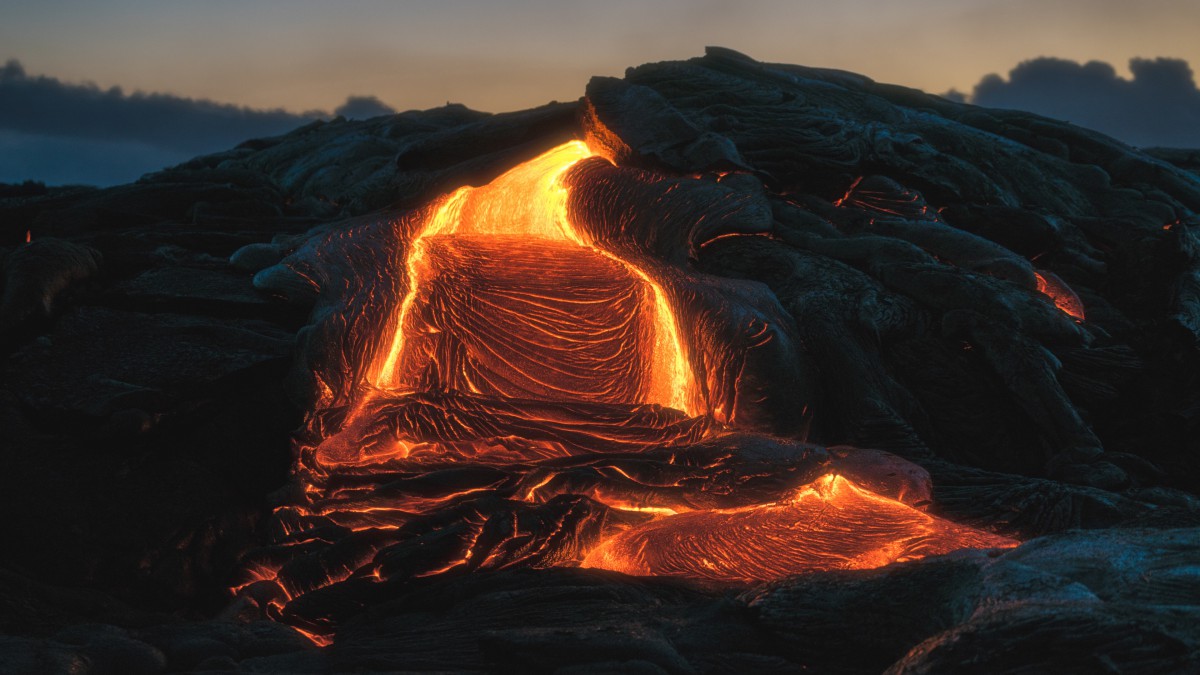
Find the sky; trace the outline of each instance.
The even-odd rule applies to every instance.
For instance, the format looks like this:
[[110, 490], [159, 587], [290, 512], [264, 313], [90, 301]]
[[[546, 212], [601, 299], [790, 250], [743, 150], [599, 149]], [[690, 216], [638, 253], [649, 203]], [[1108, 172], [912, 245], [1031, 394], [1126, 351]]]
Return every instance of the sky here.
[[[108, 99], [108, 126], [89, 133], [86, 117], [75, 121], [76, 131], [11, 120], [3, 114], [32, 91], [94, 84], [92, 100], [106, 92], [157, 104], [155, 119], [167, 129], [164, 95], [227, 108], [206, 111], [227, 122], [236, 117], [253, 130], [329, 114], [346, 104], [348, 96], [375, 97], [381, 105], [358, 106], [363, 111], [421, 109], [454, 102], [497, 113], [580, 96], [591, 75], [621, 75], [628, 65], [701, 56], [705, 45], [727, 46], [761, 60], [846, 69], [885, 81], [939, 93], [955, 90], [993, 106], [1042, 106], [1063, 78], [1088, 82], [1106, 92], [1087, 95], [1094, 105], [1165, 92], [1138, 84], [1131, 59], [1148, 59], [1144, 84], [1173, 73], [1180, 90], [1166, 99], [1192, 105], [1178, 66], [1152, 60], [1167, 57], [1187, 65], [1200, 64], [1200, 2], [1196, 0], [0, 0], [0, 63], [10, 62], [0, 77], [0, 182], [24, 177], [53, 181], [129, 181], [137, 166], [191, 157], [196, 142], [185, 148], [164, 145], [162, 136], [113, 135], [113, 118], [143, 110]], [[122, 167], [105, 174], [95, 157], [114, 156], [114, 144], [131, 147]], [[234, 143], [202, 133], [192, 134], [214, 150]], [[81, 160], [70, 169], [69, 138], [80, 138]], [[1068, 105], [1054, 108], [1060, 115], [1078, 113]], [[231, 133], [243, 128], [233, 122], [225, 125]]]

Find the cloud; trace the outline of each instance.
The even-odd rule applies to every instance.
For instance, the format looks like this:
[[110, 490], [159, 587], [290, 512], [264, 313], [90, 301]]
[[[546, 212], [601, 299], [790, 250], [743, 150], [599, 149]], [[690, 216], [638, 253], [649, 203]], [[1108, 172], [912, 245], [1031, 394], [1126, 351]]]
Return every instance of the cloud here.
[[965, 103], [969, 102], [966, 94], [953, 88], [948, 91], [941, 94], [939, 96], [958, 103]]
[[340, 115], [350, 119], [364, 119], [384, 115], [393, 114], [397, 111], [373, 96], [349, 96], [345, 103], [334, 111], [336, 115]]
[[146, 173], [183, 162], [191, 158], [193, 153], [159, 148], [138, 142], [100, 140], [76, 137], [71, 138], [30, 134], [0, 130], [0, 183], [18, 183], [31, 179], [54, 185], [81, 184], [105, 186], [132, 182]]
[[249, 138], [280, 134], [310, 121], [320, 114], [297, 115], [280, 110], [264, 111], [158, 93], [125, 93], [117, 87], [105, 90], [90, 84], [68, 84], [51, 77], [27, 75], [18, 61], [10, 60], [0, 71], [0, 129], [26, 133], [110, 141], [133, 141], [165, 149], [197, 153], [232, 146]]
[[[143, 174], [204, 154], [230, 148], [248, 139], [278, 135], [329, 114], [319, 111], [298, 114], [280, 110], [261, 110], [159, 93], [125, 93], [119, 88], [102, 89], [92, 84], [69, 84], [52, 77], [28, 75], [19, 61], [9, 60], [0, 70], [0, 182], [18, 182], [29, 178], [55, 184], [83, 182], [100, 185], [125, 183]], [[336, 113], [357, 118], [393, 113], [392, 109], [373, 96], [349, 97]]]
[[1007, 80], [996, 74], [987, 75], [975, 86], [969, 102], [980, 106], [1025, 110], [1097, 130], [1136, 146], [1200, 147], [1200, 93], [1188, 63], [1184, 60], [1167, 58], [1147, 59], [1135, 58], [1130, 61], [1131, 79], [1120, 77], [1112, 65], [1097, 60], [1082, 64], [1064, 59], [1041, 57], [1020, 64], [1010, 72]]

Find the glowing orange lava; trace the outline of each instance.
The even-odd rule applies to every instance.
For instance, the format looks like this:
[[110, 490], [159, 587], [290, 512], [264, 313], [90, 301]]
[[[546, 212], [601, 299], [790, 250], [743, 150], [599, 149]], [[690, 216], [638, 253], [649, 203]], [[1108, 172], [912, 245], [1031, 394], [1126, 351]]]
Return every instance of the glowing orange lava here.
[[1052, 300], [1057, 308], [1078, 320], [1085, 320], [1085, 313], [1082, 301], [1074, 291], [1063, 280], [1053, 273], [1043, 270], [1035, 272], [1038, 291]]
[[[562, 293], [548, 287], [506, 303], [493, 301], [492, 306], [508, 313], [511, 328], [522, 319], [535, 335], [536, 352], [519, 352], [531, 344], [488, 345], [492, 352], [486, 360], [477, 349], [473, 354], [474, 372], [463, 370], [464, 363], [438, 365], [459, 369], [433, 387], [512, 396], [512, 391], [487, 387], [483, 380], [523, 378], [538, 383], [526, 393], [536, 396], [558, 392], [558, 397], [613, 401], [613, 397], [578, 391], [569, 373], [545, 368], [533, 374], [514, 363], [522, 357], [539, 359], [558, 349], [583, 349], [610, 336], [612, 328], [585, 321], [567, 325], [561, 320], [591, 307], [615, 316], [621, 307], [603, 307], [623, 298], [646, 306], [633, 315], [651, 318], [648, 326], [631, 330], [645, 335], [633, 344], [608, 341], [606, 350], [637, 357], [640, 382], [626, 391], [624, 403], [655, 403], [693, 415], [698, 414], [695, 379], [684, 353], [676, 318], [660, 285], [639, 268], [596, 246], [569, 222], [562, 176], [575, 163], [592, 155], [586, 144], [573, 140], [518, 166], [483, 187], [462, 187], [441, 200], [410, 244], [404, 263], [409, 288], [398, 309], [388, 347], [373, 363], [367, 379], [379, 389], [405, 391], [429, 388], [430, 382], [411, 382], [412, 361], [438, 355], [420, 354], [410, 346], [422, 335], [444, 330], [415, 315], [414, 304], [439, 273], [436, 257], [470, 256], [470, 247], [481, 252], [470, 260], [471, 268], [492, 264], [498, 273], [515, 267], [534, 283], [560, 287]], [[607, 295], [592, 293], [583, 297], [572, 291], [593, 288], [605, 277], [630, 276], [632, 289], [613, 290]], [[472, 305], [497, 284], [486, 278], [475, 278], [469, 286], [458, 285], [457, 293], [468, 294], [459, 305]], [[559, 263], [572, 257], [575, 269], [588, 268], [598, 271], [589, 279], [571, 279], [567, 265], [560, 264], [548, 274], [536, 263]], [[513, 314], [514, 310], [527, 313], [524, 318]], [[628, 323], [628, 318], [618, 318], [617, 324]], [[602, 392], [613, 392], [611, 386], [600, 388]]]
[[[579, 564], [629, 573], [740, 582], [769, 580], [811, 570], [874, 567], [962, 548], [1012, 546], [1010, 539], [951, 523], [861, 487], [830, 471], [826, 449], [772, 436], [759, 447], [724, 426], [723, 403], [706, 400], [693, 366], [709, 379], [707, 390], [743, 382], [742, 365], [727, 378], [711, 377], [703, 349], [690, 355], [681, 339], [680, 318], [690, 322], [688, 338], [721, 325], [703, 321], [680, 281], [697, 272], [623, 248], [641, 267], [599, 244], [570, 221], [564, 175], [593, 152], [574, 140], [506, 172], [484, 187], [460, 187], [394, 228], [402, 257], [391, 271], [404, 276], [404, 292], [381, 331], [360, 341], [379, 347], [361, 362], [368, 385], [357, 399], [311, 412], [296, 474], [304, 495], [273, 514], [274, 542], [248, 559], [233, 590], [254, 598], [272, 618], [286, 620], [323, 646], [336, 623], [321, 616], [305, 616], [305, 595], [344, 582], [359, 589], [451, 572]], [[751, 321], [741, 343], [748, 352], [773, 336], [770, 316]], [[628, 224], [623, 210], [611, 226], [594, 228], [597, 240]], [[580, 178], [585, 164], [568, 178], [576, 187], [601, 184]], [[572, 212], [593, 227], [586, 209]]]
[[632, 528], [606, 540], [589, 553], [582, 566], [602, 568], [636, 575], [671, 576], [727, 581], [767, 581], [807, 571], [835, 569], [866, 569], [966, 548], [1012, 547], [1016, 541], [938, 519], [900, 502], [863, 489], [843, 477], [829, 474], [798, 490], [789, 500], [734, 509], [692, 511], [660, 518]]

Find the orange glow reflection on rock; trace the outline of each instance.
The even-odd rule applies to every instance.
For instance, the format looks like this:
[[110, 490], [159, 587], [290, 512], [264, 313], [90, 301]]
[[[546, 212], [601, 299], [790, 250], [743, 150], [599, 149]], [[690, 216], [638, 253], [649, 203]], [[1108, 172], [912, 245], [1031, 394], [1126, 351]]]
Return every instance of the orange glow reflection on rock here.
[[[565, 243], [615, 262], [648, 291], [647, 309], [651, 317], [651, 335], [636, 347], [648, 372], [636, 400], [627, 403], [655, 403], [693, 415], [698, 414], [694, 378], [683, 349], [674, 313], [661, 286], [639, 268], [596, 246], [571, 224], [566, 214], [567, 189], [562, 183], [562, 176], [574, 163], [593, 155], [585, 143], [572, 140], [514, 168], [483, 187], [461, 187], [435, 204], [419, 233], [409, 242], [404, 267], [409, 285], [386, 339], [388, 348], [377, 357], [368, 374], [368, 381], [380, 389], [403, 391], [416, 390], [419, 383], [403, 380], [409, 344], [417, 334], [435, 329], [414, 319], [414, 305], [431, 273], [431, 246], [453, 246], [455, 241], [519, 239], [529, 245], [545, 241], [548, 256]], [[526, 271], [532, 276], [540, 273], [535, 267]]]
[[735, 509], [694, 511], [657, 519], [631, 528], [603, 542], [588, 554], [582, 565], [644, 576], [670, 576], [721, 581], [768, 581], [804, 572], [837, 569], [867, 569], [967, 548], [1015, 547], [1016, 541], [933, 517], [898, 501], [870, 492], [839, 476], [828, 474], [800, 489], [787, 501]]
[[1085, 320], [1085, 313], [1082, 301], [1069, 286], [1056, 275], [1046, 271], [1035, 271], [1036, 282], [1038, 291], [1052, 300], [1057, 308], [1078, 320]]

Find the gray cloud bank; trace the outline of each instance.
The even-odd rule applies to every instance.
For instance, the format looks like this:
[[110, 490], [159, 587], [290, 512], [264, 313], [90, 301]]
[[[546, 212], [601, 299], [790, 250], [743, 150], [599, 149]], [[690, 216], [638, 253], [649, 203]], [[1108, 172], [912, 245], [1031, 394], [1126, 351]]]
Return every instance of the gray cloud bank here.
[[1041, 57], [1021, 63], [1009, 73], [1007, 80], [996, 74], [987, 75], [976, 85], [968, 100], [974, 104], [989, 107], [1025, 110], [1097, 130], [1135, 146], [1200, 147], [1200, 92], [1188, 63], [1180, 58], [1132, 59], [1129, 64], [1132, 78], [1122, 78], [1110, 64], [1097, 61], [1082, 64], [1057, 58]]
[[[250, 138], [278, 135], [327, 114], [317, 111], [299, 114], [278, 110], [260, 110], [158, 93], [125, 93], [119, 88], [102, 89], [94, 85], [65, 83], [52, 77], [28, 75], [18, 61], [10, 60], [0, 70], [0, 183], [35, 179], [51, 184], [80, 183], [110, 185], [131, 181], [144, 174], [202, 154], [226, 149]], [[334, 113], [359, 118], [395, 112], [375, 97], [351, 97]]]

